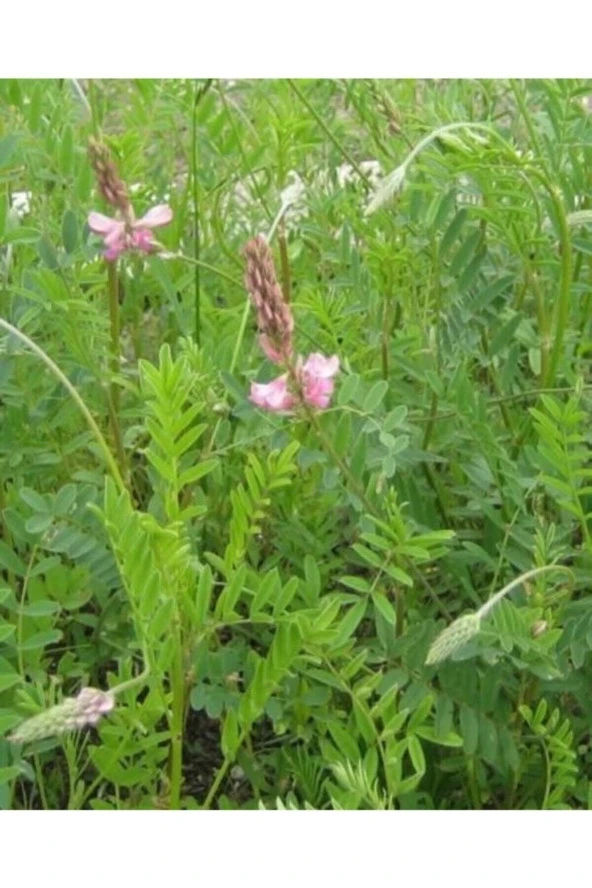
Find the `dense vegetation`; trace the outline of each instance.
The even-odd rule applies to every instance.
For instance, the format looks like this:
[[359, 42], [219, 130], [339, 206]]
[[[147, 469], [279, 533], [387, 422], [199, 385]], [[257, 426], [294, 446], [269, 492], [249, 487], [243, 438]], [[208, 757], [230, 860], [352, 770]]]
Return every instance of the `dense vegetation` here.
[[591, 346], [592, 272], [592, 84], [580, 81], [11, 81], [0, 84], [0, 808], [592, 808], [592, 595]]

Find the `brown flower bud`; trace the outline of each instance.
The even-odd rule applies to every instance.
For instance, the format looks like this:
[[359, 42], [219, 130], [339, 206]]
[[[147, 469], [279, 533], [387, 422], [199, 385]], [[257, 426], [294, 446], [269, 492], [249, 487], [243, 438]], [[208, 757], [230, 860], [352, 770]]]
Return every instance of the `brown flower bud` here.
[[532, 625], [531, 630], [531, 637], [536, 638], [543, 634], [548, 628], [548, 622], [545, 620], [538, 620]]
[[106, 201], [120, 212], [125, 220], [132, 220], [133, 213], [126, 187], [120, 177], [116, 166], [106, 145], [91, 138], [89, 145], [89, 157], [95, 173], [99, 190]]
[[273, 258], [270, 247], [263, 236], [259, 236], [245, 244], [244, 253], [247, 263], [245, 283], [251, 302], [257, 313], [257, 318], [260, 335], [260, 345], [269, 358], [276, 363], [286, 363], [293, 351], [292, 340], [294, 322], [291, 310], [285, 299], [277, 279]]

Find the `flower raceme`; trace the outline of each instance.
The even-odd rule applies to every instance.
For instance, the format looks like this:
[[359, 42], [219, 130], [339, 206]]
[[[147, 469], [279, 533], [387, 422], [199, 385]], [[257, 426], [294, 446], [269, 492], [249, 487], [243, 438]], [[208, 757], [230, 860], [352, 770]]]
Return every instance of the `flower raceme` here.
[[294, 321], [290, 307], [277, 280], [271, 249], [262, 235], [246, 243], [244, 252], [247, 262], [245, 282], [250, 300], [256, 312], [259, 332], [259, 344], [266, 356], [274, 363], [284, 368], [287, 372], [268, 383], [251, 383], [250, 401], [263, 409], [274, 412], [289, 412], [300, 404], [305, 404], [318, 409], [326, 409], [329, 405], [334, 387], [334, 377], [340, 368], [338, 356], [326, 357], [319, 353], [311, 353], [305, 361], [299, 356], [295, 361], [293, 342]]
[[261, 235], [245, 244], [244, 253], [247, 264], [246, 268], [245, 283], [251, 303], [256, 311], [260, 346], [268, 358], [275, 363], [282, 364], [291, 358], [293, 351], [293, 339], [294, 321], [290, 307], [285, 299], [277, 279], [272, 254], [266, 239]]
[[88, 726], [96, 726], [103, 716], [109, 713], [115, 707], [115, 699], [113, 694], [90, 687], [85, 687], [74, 697], [65, 698], [62, 702], [21, 723], [9, 737], [13, 743], [23, 743], [32, 742], [49, 737], [58, 736], [69, 731], [79, 730]]
[[171, 208], [165, 204], [158, 205], [149, 210], [144, 216], [136, 220], [126, 186], [120, 175], [107, 146], [93, 139], [89, 143], [89, 157], [95, 173], [98, 189], [103, 197], [116, 211], [116, 216], [110, 217], [94, 211], [89, 214], [88, 223], [90, 230], [103, 238], [105, 249], [104, 256], [109, 261], [114, 261], [124, 252], [133, 250], [148, 253], [158, 249], [152, 229], [166, 225], [171, 221], [173, 214]]
[[258, 407], [276, 412], [287, 412], [302, 403], [323, 411], [329, 406], [335, 383], [333, 379], [339, 369], [339, 359], [336, 354], [328, 358], [318, 352], [313, 352], [304, 362], [300, 356], [294, 361], [294, 347], [293, 343], [294, 321], [290, 307], [278, 282], [271, 250], [265, 238], [260, 235], [245, 245], [244, 253], [247, 263], [245, 283], [251, 303], [257, 314], [257, 325], [259, 329], [259, 345], [270, 361], [284, 368], [287, 372], [268, 383], [255, 382], [251, 384], [250, 401]]
[[169, 224], [172, 218], [172, 210], [168, 205], [164, 204], [154, 207], [138, 220], [134, 220], [132, 211], [128, 214], [128, 219], [122, 220], [104, 215], [97, 212], [90, 212], [88, 219], [89, 229], [103, 238], [105, 249], [104, 256], [109, 261], [114, 261], [124, 252], [132, 250], [148, 253], [152, 252], [157, 248], [152, 229]]

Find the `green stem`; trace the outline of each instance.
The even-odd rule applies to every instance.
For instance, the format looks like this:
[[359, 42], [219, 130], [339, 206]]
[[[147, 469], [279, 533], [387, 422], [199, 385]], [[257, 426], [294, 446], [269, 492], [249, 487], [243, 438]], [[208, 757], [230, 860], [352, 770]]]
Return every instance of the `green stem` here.
[[24, 606], [27, 594], [30, 577], [38, 547], [36, 544], [32, 549], [27, 568], [23, 581], [19, 605], [17, 624], [17, 654], [18, 670], [23, 682], [25, 682], [25, 672], [22, 645]]
[[282, 286], [282, 290], [285, 302], [289, 304], [291, 300], [291, 290], [290, 269], [287, 242], [285, 231], [285, 227], [282, 220], [278, 234], [278, 240], [280, 255]]
[[567, 573], [573, 580], [573, 573], [569, 568], [563, 565], [553, 564], [532, 569], [520, 575], [487, 600], [476, 613], [481, 620], [485, 618], [497, 603], [511, 591], [518, 586], [523, 584], [529, 580], [546, 572], [553, 571]]
[[549, 369], [549, 357], [550, 335], [547, 312], [544, 298], [536, 270], [534, 273], [527, 265], [526, 272], [527, 280], [535, 296], [537, 316], [539, 329], [539, 337], [541, 344], [541, 364], [540, 379], [544, 382], [548, 375]]
[[[0, 476], [0, 532], [2, 537], [9, 548], [13, 548], [13, 537], [5, 518], [5, 511], [7, 507], [4, 482], [4, 478]], [[5, 575], [9, 585], [13, 587], [15, 583], [15, 577], [12, 571], [7, 570]]]
[[181, 802], [183, 752], [183, 745], [185, 701], [185, 688], [183, 662], [183, 651], [180, 627], [177, 626], [176, 648], [172, 672], [172, 696], [171, 739], [170, 804], [170, 809], [175, 810], [180, 809]]
[[88, 408], [74, 386], [57, 365], [38, 345], [25, 334], [4, 319], [0, 318], [0, 326], [16, 337], [36, 354], [66, 389], [77, 405], [84, 417], [103, 454], [108, 467], [120, 492], [126, 489], [125, 485], [117, 464], [103, 435]]
[[523, 90], [519, 87], [516, 80], [510, 80], [510, 86], [513, 93], [527, 129], [528, 134], [532, 145], [541, 160], [543, 160], [543, 154], [539, 140], [534, 125], [533, 127], [532, 119], [525, 102]]
[[123, 475], [127, 480], [127, 464], [120, 421], [121, 402], [120, 389], [117, 379], [120, 373], [121, 330], [120, 325], [119, 280], [116, 262], [107, 262], [108, 276], [110, 335], [110, 347], [111, 355], [110, 366], [112, 378], [108, 393], [108, 410], [114, 442], [119, 463]]
[[195, 265], [194, 280], [195, 294], [194, 298], [195, 316], [195, 337], [197, 345], [201, 345], [201, 299], [200, 276], [200, 212], [198, 178], [197, 174], [198, 164], [197, 119], [197, 110], [202, 99], [212, 85], [212, 79], [208, 79], [202, 86], [196, 87], [193, 106], [192, 125], [192, 188], [194, 224], [194, 251]]
[[[202, 806], [202, 810], [209, 810], [222, 783], [231, 765], [236, 757], [236, 751], [233, 757], [225, 757], [208, 792], [205, 800]], [[236, 748], [237, 751], [245, 741], [247, 734], [247, 730], [243, 729], [239, 736]]]
[[561, 255], [561, 271], [559, 296], [554, 305], [553, 317], [554, 325], [554, 339], [548, 367], [548, 371], [543, 381], [545, 385], [552, 385], [555, 379], [562, 350], [567, 322], [569, 317], [571, 274], [572, 268], [572, 250], [568, 224], [563, 205], [555, 189], [550, 185], [548, 189], [558, 218], [560, 233]]
[[244, 289], [244, 285], [242, 281], [219, 268], [201, 260], [184, 254], [180, 252], [173, 254], [173, 258], [181, 260], [200, 267], [213, 273], [242, 289]]
[[193, 109], [192, 130], [192, 189], [194, 224], [194, 257], [195, 261], [194, 272], [194, 298], [195, 322], [194, 334], [197, 345], [201, 346], [201, 299], [200, 276], [200, 214], [197, 171], [198, 162], [197, 133], [197, 110], [199, 102], [200, 92], [196, 87]]
[[136, 676], [121, 683], [109, 689], [109, 693], [112, 695], [118, 695], [133, 688], [141, 685], [146, 682], [150, 674], [150, 666], [148, 654], [145, 644], [143, 650], [144, 667], [141, 673]]
[[287, 83], [299, 99], [305, 106], [328, 137], [351, 165], [358, 175], [366, 188], [370, 189], [370, 183], [367, 176], [360, 167], [355, 159], [331, 131], [323, 119], [309, 102], [302, 92], [296, 85], [292, 79], [287, 79]]
[[376, 509], [368, 498], [363, 487], [354, 476], [350, 468], [339, 455], [335, 449], [332, 442], [324, 432], [316, 414], [307, 404], [302, 405], [322, 445], [330, 456], [344, 477], [349, 483], [354, 493], [361, 501], [366, 509], [370, 514], [377, 515], [378, 513]]
[[388, 381], [389, 377], [389, 356], [390, 322], [390, 308], [386, 295], [383, 302], [383, 313], [381, 329], [381, 374], [383, 379]]
[[401, 637], [403, 633], [405, 616], [405, 591], [399, 586], [396, 590], [396, 603], [395, 601], [396, 625], [395, 634], [396, 638]]
[[[436, 499], [436, 505], [445, 526], [449, 525], [448, 515], [446, 509], [441, 485], [431, 465], [427, 461], [422, 461], [422, 468], [427, 481], [434, 492]], [[433, 391], [431, 401], [428, 422], [424, 434], [422, 446], [422, 451], [427, 452], [434, 427], [436, 422], [438, 403], [438, 395]]]
[[[18, 670], [24, 684], [26, 678], [22, 645], [24, 609], [24, 606], [27, 594], [30, 577], [38, 547], [36, 544], [32, 550], [27, 567], [26, 573], [23, 580], [18, 612], [16, 633], [17, 637], [17, 656]], [[40, 796], [43, 809], [49, 811], [49, 806], [40, 759], [36, 754], [33, 759], [36, 777], [36, 781]]]

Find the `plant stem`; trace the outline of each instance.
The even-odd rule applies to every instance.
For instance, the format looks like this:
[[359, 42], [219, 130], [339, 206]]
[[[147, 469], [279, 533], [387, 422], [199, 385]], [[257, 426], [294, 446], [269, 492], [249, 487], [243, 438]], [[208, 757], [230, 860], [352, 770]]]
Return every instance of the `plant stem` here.
[[[109, 304], [110, 332], [111, 362], [111, 370], [114, 375], [118, 375], [120, 371], [120, 319], [119, 296], [119, 285], [117, 267], [116, 262], [107, 262], [108, 280]], [[120, 395], [118, 386], [112, 383], [111, 388], [113, 405], [118, 415], [120, 404]]]
[[485, 618], [497, 603], [511, 591], [516, 587], [537, 576], [543, 573], [551, 571], [556, 571], [566, 573], [573, 579], [573, 573], [569, 568], [563, 565], [553, 564], [535, 568], [524, 573], [509, 583], [485, 602], [479, 609], [476, 614], [481, 620]]
[[179, 252], [172, 255], [176, 258], [191, 264], [196, 265], [213, 273], [242, 289], [244, 289], [244, 285], [242, 281], [236, 278], [219, 268], [201, 260], [184, 254]]
[[305, 106], [328, 137], [338, 149], [356, 172], [367, 189], [371, 187], [367, 176], [360, 167], [355, 159], [331, 131], [323, 119], [309, 102], [302, 92], [296, 85], [292, 79], [287, 79], [287, 83], [299, 99]]
[[236, 753], [241, 746], [245, 741], [247, 734], [247, 730], [243, 729], [239, 736], [234, 757], [225, 757], [208, 792], [205, 800], [202, 806], [202, 810], [209, 810], [220, 787], [232, 763], [236, 757]]
[[77, 405], [84, 417], [103, 454], [108, 467], [120, 492], [126, 489], [121, 473], [106, 441], [88, 408], [74, 386], [57, 365], [38, 345], [25, 334], [0, 317], [0, 326], [15, 336], [39, 357], [53, 374], [67, 390]]
[[193, 108], [192, 131], [192, 186], [194, 229], [194, 257], [195, 261], [194, 272], [194, 299], [195, 321], [194, 334], [197, 345], [201, 346], [201, 301], [200, 278], [200, 212], [197, 173], [198, 158], [197, 137], [197, 110], [200, 93], [197, 88]]
[[561, 271], [559, 297], [555, 302], [553, 314], [554, 326], [554, 339], [547, 373], [543, 380], [544, 385], [550, 385], [554, 383], [563, 346], [565, 332], [569, 315], [571, 274], [572, 266], [572, 250], [569, 229], [563, 205], [554, 188], [550, 187], [549, 192], [557, 214], [560, 232], [561, 256]]
[[176, 648], [172, 670], [172, 698], [171, 739], [170, 805], [171, 809], [176, 810], [180, 809], [182, 781], [183, 749], [183, 744], [185, 701], [185, 688], [183, 662], [183, 650], [180, 626], [177, 626]]
[[[22, 682], [25, 683], [26, 679], [22, 645], [23, 628], [24, 606], [27, 595], [29, 582], [36, 555], [39, 547], [35, 545], [32, 550], [28, 563], [26, 573], [23, 579], [18, 611], [16, 636], [17, 642], [17, 661], [18, 669]], [[43, 809], [49, 811], [49, 806], [44, 782], [43, 773], [40, 761], [39, 756], [35, 754], [34, 759], [34, 763], [37, 785], [39, 792]]]
[[550, 340], [548, 319], [544, 297], [536, 271], [532, 271], [528, 265], [526, 271], [526, 278], [535, 296], [536, 303], [537, 317], [539, 329], [539, 337], [541, 345], [541, 361], [540, 380], [544, 383], [549, 371], [549, 352]]
[[339, 455], [335, 449], [332, 442], [324, 432], [315, 412], [306, 405], [303, 405], [310, 422], [314, 428], [318, 438], [325, 449], [350, 485], [356, 496], [360, 499], [367, 511], [371, 514], [375, 515], [379, 514], [368, 498], [362, 486], [353, 474], [350, 468]]
[[542, 148], [525, 101], [523, 89], [518, 86], [517, 80], [510, 80], [510, 86], [527, 129], [528, 135], [532, 145], [538, 155], [540, 160], [544, 163]]
[[127, 465], [120, 422], [121, 399], [119, 386], [116, 380], [120, 373], [120, 321], [119, 282], [117, 266], [117, 262], [107, 262], [108, 278], [111, 358], [110, 363], [111, 374], [113, 378], [109, 387], [108, 400], [109, 400], [108, 409], [114, 442], [120, 466], [123, 476], [127, 479]]
[[278, 240], [280, 255], [282, 286], [283, 295], [286, 303], [290, 303], [291, 297], [291, 291], [290, 270], [287, 243], [283, 218], [278, 231]]
[[405, 614], [405, 593], [400, 585], [396, 590], [396, 600], [395, 604], [396, 622], [395, 636], [397, 638], [401, 637], [403, 633]]
[[[425, 459], [422, 463], [422, 469], [428, 483], [434, 492], [436, 499], [436, 506], [445, 525], [448, 526], [449, 522], [442, 492], [441, 485], [432, 467]], [[438, 395], [433, 391], [431, 401], [428, 422], [424, 434], [422, 446], [423, 451], [427, 453], [432, 432], [436, 421], [438, 404]]]
[[197, 173], [198, 165], [197, 120], [197, 110], [202, 99], [212, 85], [212, 79], [208, 79], [201, 87], [196, 84], [193, 106], [192, 123], [192, 154], [191, 158], [192, 168], [192, 173], [191, 177], [192, 185], [193, 211], [194, 221], [194, 256], [195, 260], [194, 281], [195, 294], [194, 298], [195, 318], [195, 338], [197, 345], [201, 345], [201, 300], [200, 277], [200, 217], [199, 190]]
[[[5, 518], [5, 511], [7, 506], [5, 494], [4, 478], [0, 476], [0, 536], [10, 548], [13, 548], [13, 537]], [[13, 587], [15, 582], [15, 578], [13, 572], [9, 570], [6, 570], [6, 578], [10, 586]]]

